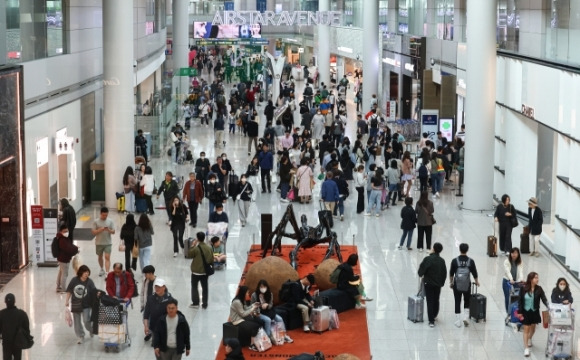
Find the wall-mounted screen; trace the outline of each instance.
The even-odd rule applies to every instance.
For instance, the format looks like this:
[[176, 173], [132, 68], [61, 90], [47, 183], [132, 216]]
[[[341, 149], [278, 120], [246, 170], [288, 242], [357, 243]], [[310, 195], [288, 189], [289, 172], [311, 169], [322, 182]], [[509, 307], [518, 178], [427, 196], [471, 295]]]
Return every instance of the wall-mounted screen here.
[[242, 39], [261, 38], [261, 24], [230, 25], [214, 25], [210, 22], [194, 22], [194, 39], [236, 39], [240, 38]]

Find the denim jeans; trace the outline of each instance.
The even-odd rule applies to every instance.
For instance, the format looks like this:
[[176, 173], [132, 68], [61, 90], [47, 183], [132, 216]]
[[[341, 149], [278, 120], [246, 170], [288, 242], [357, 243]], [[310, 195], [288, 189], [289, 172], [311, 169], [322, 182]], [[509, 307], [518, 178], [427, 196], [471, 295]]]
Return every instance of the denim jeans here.
[[388, 187], [389, 191], [387, 199], [387, 203], [389, 203], [391, 200], [391, 195], [392, 197], [392, 203], [394, 206], [397, 198], [398, 184], [396, 183], [394, 184], [389, 184]]
[[290, 188], [290, 184], [286, 182], [282, 182], [280, 183], [281, 191], [281, 198], [286, 200], [288, 192]]
[[403, 230], [403, 233], [401, 237], [399, 246], [403, 246], [405, 238], [406, 236], [407, 238], [407, 248], [409, 248], [411, 244], [414, 229], [409, 229], [411, 230]]
[[440, 177], [438, 173], [433, 173], [429, 176], [431, 176], [431, 188], [433, 196], [436, 192], [438, 192], [440, 187], [439, 182], [441, 178]]
[[502, 281], [502, 287], [504, 295], [505, 302], [505, 306], [506, 312], [509, 315], [508, 311], [509, 307], [509, 302], [511, 286], [510, 281], [504, 278]]
[[333, 214], [335, 217], [337, 214], [337, 208], [338, 210], [339, 215], [344, 215], [344, 197], [342, 196], [340, 196], [337, 205], [334, 209]]
[[373, 214], [373, 207], [376, 214], [379, 214], [381, 207], [381, 203], [380, 205], [381, 199], [382, 191], [373, 189], [371, 192], [368, 204], [367, 213]]
[[140, 266], [141, 272], [145, 266], [150, 265], [151, 251], [151, 246], [150, 246], [143, 248], [139, 248], [139, 258]]
[[[264, 330], [268, 336], [271, 336], [271, 325], [272, 319], [264, 314], [260, 314], [259, 317], [264, 326]], [[279, 316], [281, 315], [276, 315], [274, 321], [277, 323], [283, 323], [283, 319]]]

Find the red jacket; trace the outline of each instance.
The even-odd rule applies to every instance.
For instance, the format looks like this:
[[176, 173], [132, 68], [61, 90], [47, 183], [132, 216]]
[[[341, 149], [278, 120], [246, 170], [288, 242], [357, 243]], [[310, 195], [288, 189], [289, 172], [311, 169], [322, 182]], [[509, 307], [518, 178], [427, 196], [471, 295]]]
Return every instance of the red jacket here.
[[71, 240], [59, 233], [57, 233], [57, 237], [59, 241], [59, 251], [57, 261], [63, 263], [69, 263], [72, 257], [78, 253], [78, 247], [73, 244]]
[[204, 194], [201, 182], [200, 181], [196, 179], [195, 182], [195, 193], [193, 197], [190, 196], [190, 188], [191, 180], [188, 180], [185, 184], [183, 188], [183, 199], [184, 203], [186, 203], [193, 200], [197, 203], [199, 203], [203, 200]]
[[[133, 278], [127, 271], [123, 271], [120, 277], [120, 298], [124, 298], [131, 299], [133, 295], [135, 287], [134, 283]], [[106, 290], [108, 295], [115, 297], [116, 295], [116, 287], [115, 274], [112, 270], [107, 276], [106, 281]]]

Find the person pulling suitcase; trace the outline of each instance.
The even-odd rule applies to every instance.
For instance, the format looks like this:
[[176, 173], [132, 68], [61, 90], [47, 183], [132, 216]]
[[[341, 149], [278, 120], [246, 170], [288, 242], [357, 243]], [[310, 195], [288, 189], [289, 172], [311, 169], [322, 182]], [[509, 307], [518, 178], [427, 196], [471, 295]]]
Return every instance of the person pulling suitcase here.
[[[467, 256], [469, 245], [465, 243], [459, 244], [460, 255], [451, 261], [449, 274], [450, 288], [453, 290], [455, 302], [455, 312], [456, 316], [455, 327], [461, 327], [462, 321], [465, 327], [469, 326], [470, 312], [471, 282], [471, 275], [473, 275], [474, 283], [479, 287], [478, 275], [476, 266], [474, 260]], [[460, 306], [462, 296], [464, 303], [464, 308], [463, 321], [462, 318]]]

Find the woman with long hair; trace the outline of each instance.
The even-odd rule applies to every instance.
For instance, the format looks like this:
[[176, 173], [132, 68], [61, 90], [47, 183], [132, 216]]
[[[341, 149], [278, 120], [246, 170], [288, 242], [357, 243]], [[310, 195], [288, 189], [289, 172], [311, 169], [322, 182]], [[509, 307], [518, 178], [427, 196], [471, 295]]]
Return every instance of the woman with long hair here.
[[153, 215], [155, 214], [153, 205], [152, 201], [152, 197], [155, 189], [155, 182], [152, 169], [150, 166], [146, 166], [144, 173], [140, 181], [140, 186], [144, 187], [144, 197], [146, 201], [147, 205], [147, 215]]
[[523, 268], [523, 264], [521, 256], [520, 249], [515, 247], [510, 250], [509, 255], [504, 262], [504, 274], [502, 282], [502, 288], [504, 293], [505, 303], [505, 307], [508, 317], [510, 316], [509, 309], [510, 292], [512, 287], [520, 287], [523, 282], [525, 281]]
[[556, 287], [552, 291], [551, 298], [551, 302], [557, 304], [563, 304], [567, 305], [573, 303], [573, 298], [570, 289], [569, 284], [565, 278], [562, 277], [557, 280]]
[[[283, 319], [273, 310], [273, 295], [267, 281], [261, 278], [258, 283], [254, 292], [252, 293], [250, 302], [253, 304], [255, 303], [259, 303], [258, 312], [259, 310], [259, 317], [262, 321], [264, 325], [264, 330], [271, 339], [273, 344], [276, 344], [276, 337], [272, 335], [271, 323], [273, 319], [277, 326], [284, 327]], [[287, 343], [291, 343], [294, 341], [286, 334], [283, 340]]]
[[530, 352], [529, 348], [532, 347], [532, 338], [535, 332], [536, 325], [542, 321], [540, 313], [540, 299], [547, 308], [548, 306], [547, 299], [543, 290], [538, 284], [539, 282], [539, 275], [535, 272], [530, 272], [528, 276], [519, 300], [519, 312], [523, 317], [522, 322], [524, 331], [523, 332], [524, 356], [528, 357], [530, 356]]
[[434, 216], [433, 218], [434, 209], [433, 202], [428, 199], [428, 191], [422, 191], [420, 197], [415, 206], [415, 211], [417, 215], [417, 226], [418, 230], [417, 247], [420, 253], [423, 251], [423, 238], [425, 234], [426, 239], [426, 243], [427, 251], [431, 250], [432, 227], [434, 223]]
[[135, 242], [135, 229], [137, 225], [134, 219], [134, 214], [128, 214], [126, 218], [126, 222], [122, 225], [120, 233], [120, 239], [123, 240], [125, 247], [125, 268], [128, 269], [133, 268], [131, 269], [136, 270], [137, 262], [137, 258], [132, 257], [132, 252]]
[[404, 197], [409, 197], [409, 193], [412, 187], [413, 174], [412, 173], [413, 165], [411, 160], [411, 156], [409, 151], [405, 151], [402, 160], [402, 174], [401, 181], [407, 183], [407, 185]]
[[125, 211], [130, 213], [135, 212], [135, 195], [134, 191], [137, 183], [132, 166], [127, 166], [122, 180], [123, 184], [124, 191], [125, 197]]
[[505, 253], [507, 257], [512, 246], [512, 241], [511, 236], [513, 227], [512, 224], [512, 219], [517, 216], [514, 206], [510, 203], [510, 199], [509, 195], [505, 194], [501, 198], [501, 203], [496, 208], [494, 216], [495, 222], [499, 223], [499, 243], [500, 251]]
[[145, 266], [150, 265], [151, 250], [152, 242], [152, 235], [155, 234], [149, 218], [146, 214], [141, 214], [140, 219], [139, 217], [138, 225], [135, 229], [135, 233], [134, 237], [135, 241], [135, 245], [137, 245], [139, 250], [139, 260], [141, 272]]
[[229, 318], [231, 323], [238, 328], [238, 336], [241, 346], [247, 346], [251, 345], [249, 349], [257, 351], [257, 349], [253, 343], [253, 339], [257, 334], [262, 325], [261, 321], [254, 318], [252, 314], [256, 314], [259, 307], [257, 302], [247, 305], [251, 295], [247, 286], [240, 286], [237, 293], [230, 306], [230, 313]]
[[173, 244], [174, 258], [177, 257], [178, 251], [179, 250], [178, 245], [183, 251], [184, 247], [183, 239], [184, 235], [184, 232], [188, 215], [188, 209], [180, 199], [180, 198], [176, 196], [171, 200], [172, 212], [172, 219], [170, 228], [172, 232], [174, 241]]
[[312, 185], [314, 180], [313, 177], [313, 172], [309, 165], [309, 157], [303, 157], [300, 162], [300, 166], [296, 172], [298, 192], [298, 195], [300, 199], [300, 203], [309, 203], [312, 195]]
[[247, 174], [242, 174], [235, 193], [231, 194], [235, 199], [238, 203], [239, 219], [243, 228], [246, 225], [249, 211], [252, 199], [252, 195], [254, 191], [252, 186], [249, 181], [247, 181]]

